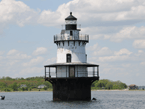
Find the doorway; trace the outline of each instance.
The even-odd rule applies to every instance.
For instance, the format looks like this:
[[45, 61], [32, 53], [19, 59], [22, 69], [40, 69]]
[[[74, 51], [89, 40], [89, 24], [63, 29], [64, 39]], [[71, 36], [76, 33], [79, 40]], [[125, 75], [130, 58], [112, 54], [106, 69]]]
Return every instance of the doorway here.
[[71, 77], [75, 77], [75, 67], [74, 66], [70, 66], [69, 69], [69, 76]]

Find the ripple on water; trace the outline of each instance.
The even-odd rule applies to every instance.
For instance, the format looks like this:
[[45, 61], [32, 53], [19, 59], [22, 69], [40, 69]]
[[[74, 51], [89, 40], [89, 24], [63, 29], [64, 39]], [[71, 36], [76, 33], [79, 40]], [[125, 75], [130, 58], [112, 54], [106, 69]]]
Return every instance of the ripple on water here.
[[5, 100], [0, 100], [0, 109], [51, 109], [49, 108], [58, 109], [78, 109], [82, 108], [89, 109], [127, 109], [144, 109], [145, 105], [145, 99], [144, 101], [145, 96], [145, 92], [143, 91], [92, 91], [92, 98], [97, 98], [97, 100], [95, 101], [58, 101], [52, 101], [52, 92], [18, 92], [4, 93], [0, 93], [1, 95], [5, 95], [6, 96]]

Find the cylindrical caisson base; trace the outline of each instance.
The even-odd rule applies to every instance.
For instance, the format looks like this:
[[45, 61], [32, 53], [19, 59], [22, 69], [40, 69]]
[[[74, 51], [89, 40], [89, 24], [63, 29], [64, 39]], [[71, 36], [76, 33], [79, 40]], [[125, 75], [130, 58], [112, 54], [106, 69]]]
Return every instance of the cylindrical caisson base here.
[[56, 101], [63, 100], [61, 101], [75, 100], [73, 101], [78, 100], [87, 101], [91, 100], [91, 86], [92, 82], [95, 82], [93, 81], [100, 79], [96, 77], [88, 78], [90, 77], [85, 77], [81, 78], [73, 78], [65, 79], [67, 78], [52, 79], [53, 78], [47, 80], [50, 81], [52, 83], [53, 87], [53, 100]]

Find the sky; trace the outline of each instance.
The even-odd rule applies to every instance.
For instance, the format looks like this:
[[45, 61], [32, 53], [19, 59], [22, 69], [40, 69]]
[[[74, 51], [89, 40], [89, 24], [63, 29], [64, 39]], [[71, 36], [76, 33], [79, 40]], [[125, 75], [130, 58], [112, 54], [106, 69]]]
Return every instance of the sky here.
[[61, 30], [64, 29], [65, 19], [71, 11], [78, 20], [78, 25], [82, 24], [81, 25], [81, 34], [88, 34], [90, 39], [90, 40], [86, 47], [86, 50], [88, 58], [88, 63], [94, 63], [100, 65], [100, 79], [108, 79], [114, 81], [121, 81], [127, 84], [127, 85], [134, 84], [141, 86], [141, 85], [145, 85], [145, 1], [143, 0], [77, 0], [14, 0], [0, 0], [0, 66], [0, 77], [7, 76], [15, 78], [18, 77], [25, 77], [44, 76], [44, 65], [52, 64], [56, 62], [57, 48], [53, 41], [53, 36], [56, 34], [60, 34]]

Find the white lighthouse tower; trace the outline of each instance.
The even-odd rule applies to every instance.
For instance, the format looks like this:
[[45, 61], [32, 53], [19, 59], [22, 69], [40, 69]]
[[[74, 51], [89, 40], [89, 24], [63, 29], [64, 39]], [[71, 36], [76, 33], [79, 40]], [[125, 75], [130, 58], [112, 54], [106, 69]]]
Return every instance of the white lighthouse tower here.
[[[99, 80], [99, 65], [87, 63], [87, 56], [85, 48], [87, 43], [89, 42], [89, 35], [80, 35], [80, 29], [77, 29], [77, 18], [75, 18], [72, 14], [72, 12], [70, 12], [70, 14], [65, 20], [65, 30], [61, 30], [61, 33], [54, 36], [54, 43], [56, 43], [57, 47], [57, 63], [49, 65], [45, 65], [45, 80], [51, 82], [53, 86], [53, 100], [90, 100], [91, 98], [91, 83], [95, 81], [95, 80]], [[92, 67], [92, 70], [90, 71], [89, 72], [89, 68]], [[54, 67], [55, 71], [50, 70]]]

